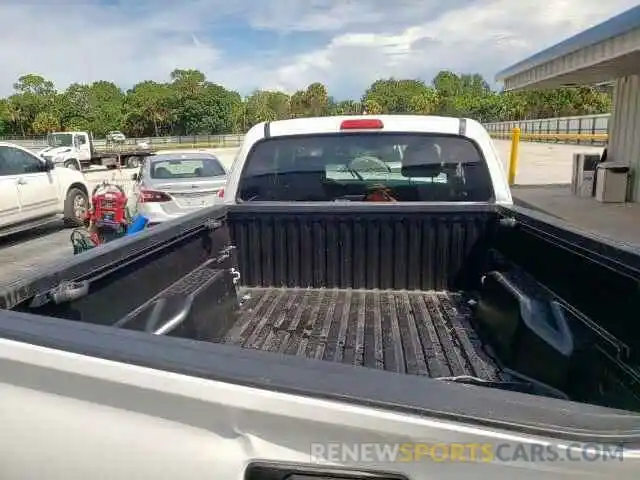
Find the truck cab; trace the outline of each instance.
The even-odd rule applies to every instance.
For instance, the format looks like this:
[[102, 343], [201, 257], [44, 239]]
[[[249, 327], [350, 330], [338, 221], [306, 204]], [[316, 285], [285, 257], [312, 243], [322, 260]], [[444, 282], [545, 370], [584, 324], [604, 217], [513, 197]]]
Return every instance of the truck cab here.
[[76, 170], [81, 170], [83, 164], [90, 163], [93, 156], [93, 146], [91, 137], [89, 133], [81, 131], [73, 131], [71, 132], [53, 132], [47, 135], [47, 141], [48, 147], [39, 152], [40, 156], [46, 160], [50, 160], [56, 165]]

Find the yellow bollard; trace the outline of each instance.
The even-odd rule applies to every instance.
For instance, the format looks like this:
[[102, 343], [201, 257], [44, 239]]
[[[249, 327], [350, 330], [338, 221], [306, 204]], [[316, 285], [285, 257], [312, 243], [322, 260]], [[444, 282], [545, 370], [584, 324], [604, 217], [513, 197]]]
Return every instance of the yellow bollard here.
[[516, 174], [518, 159], [518, 152], [520, 137], [520, 129], [516, 126], [512, 131], [512, 140], [510, 157], [508, 173], [508, 182], [510, 186], [514, 186]]

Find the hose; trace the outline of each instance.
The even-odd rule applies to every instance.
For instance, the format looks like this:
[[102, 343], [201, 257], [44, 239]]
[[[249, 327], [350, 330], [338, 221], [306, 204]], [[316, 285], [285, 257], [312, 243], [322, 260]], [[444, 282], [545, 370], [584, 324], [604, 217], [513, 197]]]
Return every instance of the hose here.
[[72, 231], [70, 238], [73, 248], [74, 255], [87, 251], [95, 247], [96, 244], [91, 235], [86, 229], [79, 228]]

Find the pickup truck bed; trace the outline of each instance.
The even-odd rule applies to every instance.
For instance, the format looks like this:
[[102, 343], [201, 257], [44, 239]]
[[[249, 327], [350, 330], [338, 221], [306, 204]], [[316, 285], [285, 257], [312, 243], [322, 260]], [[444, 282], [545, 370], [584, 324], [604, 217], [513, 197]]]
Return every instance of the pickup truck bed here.
[[[399, 373], [403, 376], [442, 378], [634, 410], [640, 409], [637, 327], [631, 320], [638, 307], [635, 256], [619, 249], [613, 250], [579, 236], [511, 210], [482, 205], [334, 205], [258, 205], [249, 203], [194, 213], [178, 226], [162, 225], [140, 235], [102, 247], [25, 284], [12, 284], [0, 297], [6, 307], [29, 313], [203, 342], [240, 346], [273, 361], [311, 362], [319, 370], [353, 366], [357, 372]], [[68, 297], [58, 294], [66, 279], [88, 284], [86, 292]], [[52, 301], [36, 301], [35, 293]]]
[[470, 323], [470, 312], [461, 295], [449, 292], [278, 288], [258, 288], [241, 288], [240, 294], [242, 301], [239, 319], [226, 335], [223, 342], [244, 347], [375, 368], [402, 373], [439, 377], [469, 375], [492, 381], [502, 380], [501, 371], [483, 350], [482, 345]]

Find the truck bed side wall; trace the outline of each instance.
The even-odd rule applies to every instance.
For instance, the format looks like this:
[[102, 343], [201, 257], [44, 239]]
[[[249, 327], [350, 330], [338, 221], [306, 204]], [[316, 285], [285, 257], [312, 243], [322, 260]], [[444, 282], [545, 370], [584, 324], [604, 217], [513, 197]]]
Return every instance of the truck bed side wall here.
[[[48, 303], [37, 309], [29, 309], [29, 302], [20, 302], [14, 309], [44, 315], [96, 324], [111, 325], [176, 282], [185, 277], [202, 265], [217, 259], [229, 244], [229, 230], [223, 221], [227, 209], [218, 207], [216, 211], [195, 213], [178, 226], [162, 225], [143, 233], [109, 244], [75, 257], [61, 269], [56, 266], [34, 282], [30, 289], [42, 291], [57, 285], [60, 280], [90, 281], [89, 294], [72, 302], [59, 305]], [[235, 265], [235, 254], [223, 258], [216, 266], [220, 269], [227, 269]]]
[[640, 365], [640, 323], [636, 321], [640, 313], [640, 251], [607, 240], [591, 237], [557, 224], [553, 218], [515, 208], [502, 210], [501, 214], [506, 214], [516, 219], [517, 223], [514, 228], [501, 228], [494, 246], [501, 254], [566, 302], [600, 328], [630, 348], [620, 353], [620, 357]]

